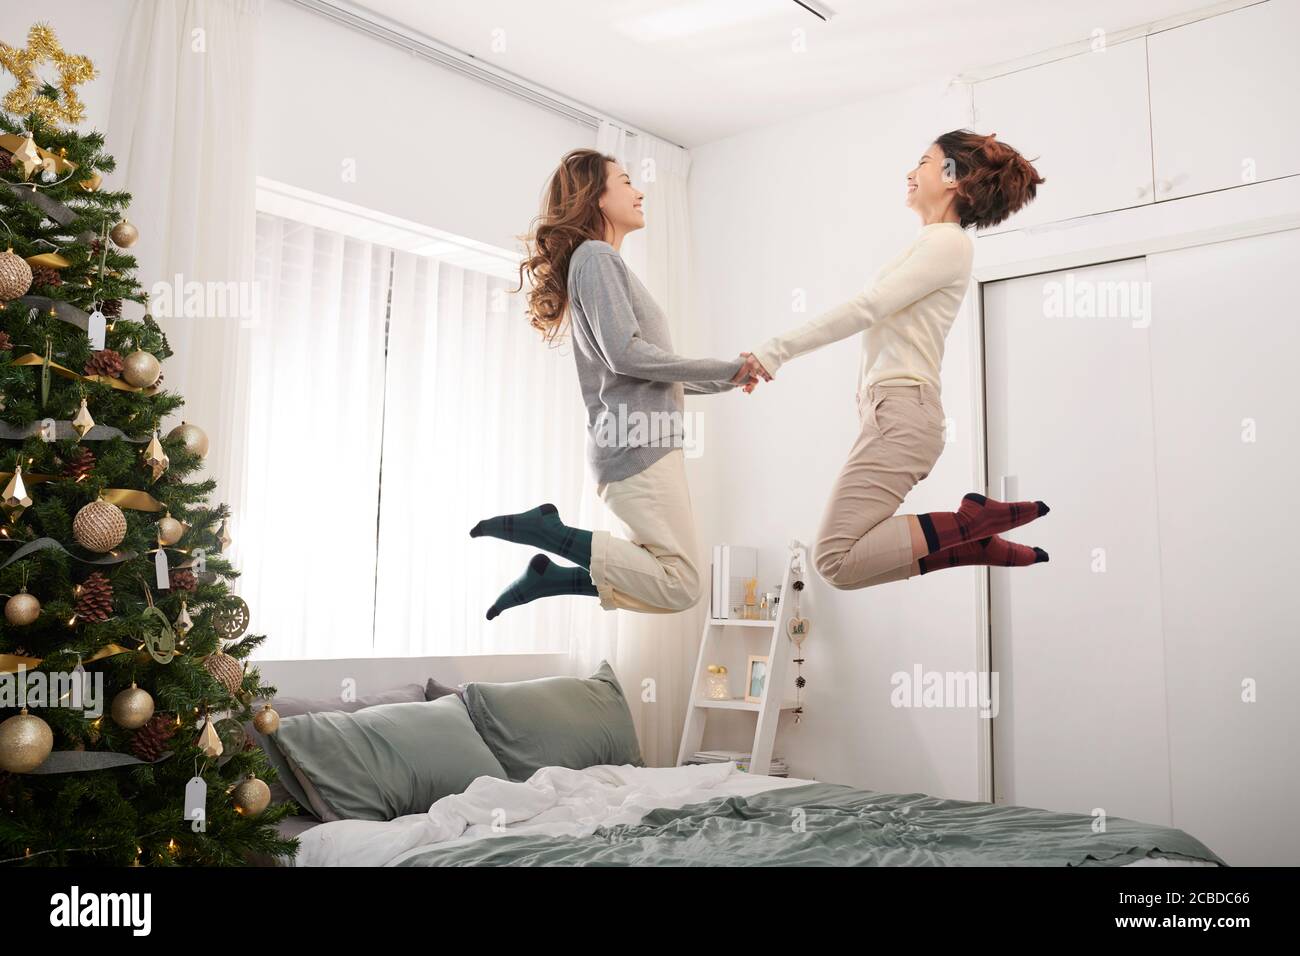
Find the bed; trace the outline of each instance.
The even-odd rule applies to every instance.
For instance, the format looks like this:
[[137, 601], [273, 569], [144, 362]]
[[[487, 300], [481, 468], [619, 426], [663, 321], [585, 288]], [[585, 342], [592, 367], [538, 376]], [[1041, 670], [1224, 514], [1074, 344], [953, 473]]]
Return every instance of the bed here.
[[1220, 866], [1226, 863], [1182, 830], [1111, 817], [1104, 833], [1094, 833], [1092, 816], [868, 790], [811, 780], [749, 775], [726, 763], [663, 768], [605, 764], [580, 770], [543, 766], [525, 782], [479, 777], [463, 792], [440, 798], [425, 812], [383, 821], [286, 819], [283, 832], [302, 841], [296, 857], [277, 861], [290, 866], [625, 865], [629, 866], [766, 865], [908, 866]]

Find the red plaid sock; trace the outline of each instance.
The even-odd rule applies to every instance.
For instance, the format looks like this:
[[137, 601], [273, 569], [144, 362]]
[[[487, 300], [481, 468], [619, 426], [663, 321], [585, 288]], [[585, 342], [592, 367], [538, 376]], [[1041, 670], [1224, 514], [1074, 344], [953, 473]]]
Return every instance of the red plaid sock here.
[[925, 535], [930, 554], [961, 543], [976, 540], [1010, 530], [1049, 512], [1048, 506], [1041, 501], [1003, 503], [977, 493], [969, 493], [964, 496], [958, 512], [935, 512], [918, 515], [919, 522]]
[[981, 565], [1008, 567], [1029, 565], [1050, 560], [1048, 553], [1040, 548], [1007, 541], [995, 535], [975, 541], [965, 542], [918, 559], [919, 572], [923, 574], [940, 569], [962, 566]]

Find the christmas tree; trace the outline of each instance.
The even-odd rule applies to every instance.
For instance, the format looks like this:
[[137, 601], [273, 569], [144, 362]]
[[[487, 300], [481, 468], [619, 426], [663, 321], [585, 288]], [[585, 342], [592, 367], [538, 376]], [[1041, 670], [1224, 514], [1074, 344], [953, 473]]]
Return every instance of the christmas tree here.
[[[37, 23], [23, 48], [0, 43], [0, 64], [18, 81], [0, 110], [0, 253], [0, 668], [0, 862], [15, 865], [242, 865], [255, 854], [291, 854], [298, 842], [279, 837], [275, 824], [295, 809], [291, 803], [270, 806], [267, 784], [275, 772], [243, 729], [248, 719], [270, 733], [279, 719], [267, 706], [253, 713], [254, 701], [275, 694], [244, 661], [266, 636], [245, 634], [249, 609], [229, 588], [238, 574], [226, 558], [229, 507], [208, 504], [217, 482], [185, 479], [200, 468], [209, 442], [198, 425], [184, 422], [164, 432], [164, 419], [177, 417], [184, 398], [162, 388], [162, 364], [172, 353], [162, 329], [146, 310], [138, 321], [125, 318], [124, 301], [148, 307], [129, 248], [139, 236], [125, 217], [131, 195], [102, 189], [102, 176], [115, 168], [100, 133], [72, 130], [83, 112], [75, 88], [95, 75], [90, 61], [63, 52], [52, 30]], [[58, 85], [36, 78], [42, 61], [58, 68]]]

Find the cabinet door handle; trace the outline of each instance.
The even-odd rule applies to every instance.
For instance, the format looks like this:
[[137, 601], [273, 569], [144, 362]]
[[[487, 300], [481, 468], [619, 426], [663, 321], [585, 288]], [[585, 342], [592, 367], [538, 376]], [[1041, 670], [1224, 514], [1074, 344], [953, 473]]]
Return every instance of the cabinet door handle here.
[[1137, 187], [1137, 197], [1142, 198], [1147, 195], [1151, 188], [1149, 185], [1144, 184]]
[[1171, 192], [1172, 184], [1170, 180], [1161, 179], [1158, 183], [1159, 192], [1166, 193]]
[[1007, 502], [1014, 500], [1014, 492], [1019, 483], [1016, 475], [1005, 475], [1001, 477], [1000, 488], [1000, 501]]

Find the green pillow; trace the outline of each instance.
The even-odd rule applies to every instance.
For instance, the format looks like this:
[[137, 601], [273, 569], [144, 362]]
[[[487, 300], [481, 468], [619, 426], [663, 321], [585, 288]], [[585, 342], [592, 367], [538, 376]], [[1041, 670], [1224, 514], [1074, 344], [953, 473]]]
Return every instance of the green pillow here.
[[592, 678], [552, 677], [512, 683], [470, 682], [465, 688], [465, 701], [476, 728], [511, 780], [526, 781], [536, 770], [550, 765], [579, 770], [598, 765], [625, 765], [644, 766], [635, 729], [624, 694], [610, 666], [604, 660]]
[[436, 700], [375, 705], [355, 712], [328, 711], [283, 718], [273, 738], [321, 820], [354, 819], [387, 821], [403, 815], [425, 812], [440, 797], [463, 792], [475, 778], [483, 775], [503, 779], [507, 776], [475, 729], [461, 699], [453, 694]]

